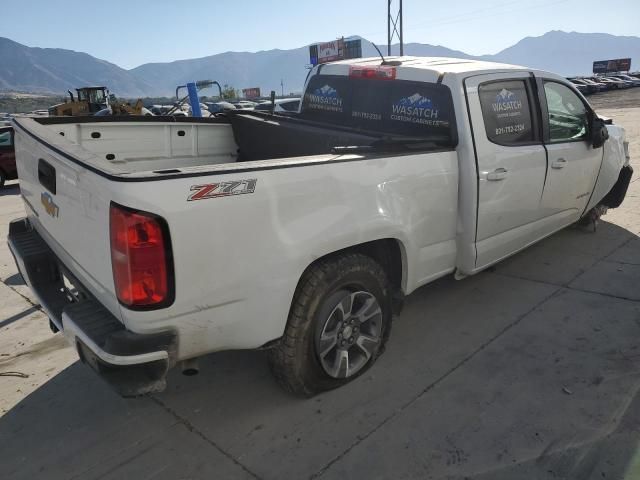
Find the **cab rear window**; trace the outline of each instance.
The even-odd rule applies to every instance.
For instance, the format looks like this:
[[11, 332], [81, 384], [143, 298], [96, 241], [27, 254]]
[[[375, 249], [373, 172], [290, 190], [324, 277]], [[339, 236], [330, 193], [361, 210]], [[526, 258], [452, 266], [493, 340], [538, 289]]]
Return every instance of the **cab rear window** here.
[[449, 88], [440, 84], [399, 80], [388, 80], [353, 78], [344, 76], [316, 75], [310, 79], [302, 104], [301, 115], [306, 118], [342, 126], [392, 135], [416, 137], [431, 139], [451, 145], [456, 143], [455, 117]]

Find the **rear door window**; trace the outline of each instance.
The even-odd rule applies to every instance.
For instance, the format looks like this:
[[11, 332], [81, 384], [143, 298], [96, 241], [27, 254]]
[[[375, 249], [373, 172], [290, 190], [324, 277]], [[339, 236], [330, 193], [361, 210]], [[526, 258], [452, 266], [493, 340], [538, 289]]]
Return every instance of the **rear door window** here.
[[479, 86], [479, 95], [487, 137], [491, 142], [501, 145], [511, 146], [526, 145], [536, 142], [537, 136], [534, 125], [529, 89], [525, 80], [510, 80], [486, 83]]

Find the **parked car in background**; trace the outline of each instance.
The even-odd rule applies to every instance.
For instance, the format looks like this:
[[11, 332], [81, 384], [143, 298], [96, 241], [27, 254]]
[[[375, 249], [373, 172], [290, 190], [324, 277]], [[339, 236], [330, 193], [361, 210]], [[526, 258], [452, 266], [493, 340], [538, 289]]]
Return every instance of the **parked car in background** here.
[[258, 104], [258, 103], [250, 101], [239, 101], [234, 103], [235, 108], [239, 110], [253, 110]]
[[620, 82], [615, 82], [612, 80], [608, 78], [604, 77], [593, 77], [598, 80], [594, 80], [602, 83], [606, 85], [608, 90], [623, 88], [625, 88], [626, 87], [620, 85]]
[[[201, 117], [206, 118], [212, 116], [213, 114], [209, 109], [207, 104], [203, 103], [200, 103], [200, 109]], [[186, 116], [193, 116], [193, 111], [191, 105], [188, 103], [184, 103], [181, 107], [181, 111], [185, 112]]]
[[622, 80], [618, 78], [611, 76], [609, 76], [605, 78], [615, 83], [619, 89], [630, 88], [632, 85], [632, 83], [628, 81]]
[[581, 81], [588, 85], [590, 85], [594, 87], [596, 92], [600, 92], [608, 90], [607, 86], [603, 83], [594, 81], [594, 80], [587, 78], [580, 78]]
[[12, 180], [17, 178], [17, 173], [15, 157], [14, 142], [14, 132], [13, 127], [9, 126], [10, 127], [0, 127], [0, 188], [4, 187], [6, 180]]
[[206, 102], [208, 109], [211, 114], [222, 113], [236, 110], [235, 105], [229, 102], [223, 101], [217, 102]]
[[[290, 112], [288, 113], [296, 112], [299, 110], [301, 98], [287, 98], [285, 99], [279, 99], [275, 100], [274, 113], [279, 113]], [[265, 101], [258, 104], [254, 109], [258, 111], [271, 111], [272, 105], [271, 101]]]
[[596, 88], [592, 86], [588, 85], [583, 81], [580, 79], [569, 79], [570, 81], [577, 89], [580, 92], [584, 95], [588, 95], [596, 92]]
[[619, 75], [614, 75], [614, 77], [619, 79], [623, 81], [631, 82], [633, 86], [640, 86], [640, 79], [631, 76], [629, 75], [621, 74]]

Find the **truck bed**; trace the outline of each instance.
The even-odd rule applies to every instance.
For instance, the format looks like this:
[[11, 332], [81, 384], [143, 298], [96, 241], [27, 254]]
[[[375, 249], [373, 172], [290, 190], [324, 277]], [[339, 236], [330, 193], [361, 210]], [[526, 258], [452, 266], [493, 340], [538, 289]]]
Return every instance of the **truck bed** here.
[[132, 173], [150, 172], [236, 162], [237, 150], [229, 122], [223, 119], [205, 119], [162, 117], [138, 117], [133, 120], [129, 117], [54, 117], [38, 119], [23, 118], [16, 121], [19, 129], [61, 151], [65, 155], [107, 174], [124, 175]]
[[[305, 162], [326, 161], [336, 147], [370, 147], [385, 141], [382, 133], [366, 132], [297, 117], [272, 115], [267, 113], [250, 112], [233, 114], [226, 118], [138, 117], [133, 120], [129, 117], [83, 117], [23, 118], [16, 121], [18, 129], [55, 149], [70, 160], [104, 174], [123, 177], [163, 176], [182, 173], [201, 173], [206, 170], [217, 171], [222, 164], [227, 168], [238, 162], [259, 162], [306, 157]], [[411, 151], [430, 151], [450, 148], [451, 139], [430, 140], [426, 139]], [[396, 144], [395, 150], [402, 149], [402, 145]], [[416, 142], [414, 138], [407, 138], [407, 142]]]

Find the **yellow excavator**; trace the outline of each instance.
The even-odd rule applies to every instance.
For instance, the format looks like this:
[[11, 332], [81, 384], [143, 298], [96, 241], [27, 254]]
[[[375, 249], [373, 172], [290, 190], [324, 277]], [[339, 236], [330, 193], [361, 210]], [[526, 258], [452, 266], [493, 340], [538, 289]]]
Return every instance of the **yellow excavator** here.
[[106, 111], [110, 115], [145, 115], [143, 103], [139, 98], [134, 105], [117, 100], [114, 94], [109, 94], [108, 88], [101, 86], [95, 87], [84, 87], [76, 89], [76, 96], [69, 90], [69, 100], [63, 103], [55, 105], [49, 108], [49, 116], [78, 116], [93, 115], [99, 112]]

